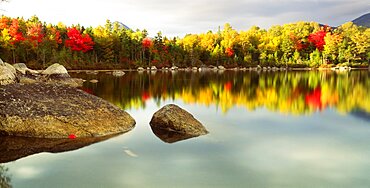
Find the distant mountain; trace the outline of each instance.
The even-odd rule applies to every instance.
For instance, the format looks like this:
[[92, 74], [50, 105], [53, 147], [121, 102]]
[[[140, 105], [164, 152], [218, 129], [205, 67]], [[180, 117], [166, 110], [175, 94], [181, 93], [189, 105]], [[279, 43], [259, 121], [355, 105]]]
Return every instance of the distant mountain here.
[[122, 28], [129, 30], [131, 30], [129, 27], [121, 22], [116, 21], [120, 26]]
[[361, 26], [370, 28], [370, 13], [368, 13], [366, 14], [361, 16], [353, 20], [352, 22], [358, 26]]

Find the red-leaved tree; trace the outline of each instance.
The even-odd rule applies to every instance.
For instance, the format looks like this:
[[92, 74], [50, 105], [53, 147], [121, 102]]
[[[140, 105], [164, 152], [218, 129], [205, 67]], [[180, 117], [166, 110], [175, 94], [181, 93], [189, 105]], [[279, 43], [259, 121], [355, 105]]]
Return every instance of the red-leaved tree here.
[[24, 41], [25, 39], [22, 32], [21, 32], [19, 27], [19, 23], [18, 19], [13, 19], [9, 29], [9, 33], [12, 38], [12, 42], [13, 44], [17, 43], [21, 41]]
[[309, 42], [313, 44], [319, 51], [322, 51], [324, 49], [325, 41], [324, 39], [327, 33], [325, 30], [321, 30], [319, 31], [318, 31], [309, 35], [308, 38]]
[[0, 30], [2, 30], [6, 28], [8, 28], [8, 27], [10, 20], [8, 17], [2, 16], [0, 19]]
[[68, 28], [67, 30], [67, 34], [68, 38], [65, 42], [65, 46], [70, 48], [71, 50], [76, 51], [80, 51], [85, 52], [89, 51], [93, 49], [94, 43], [91, 38], [88, 34], [81, 34], [81, 32], [75, 28]]
[[232, 57], [234, 54], [234, 50], [231, 48], [226, 48], [225, 52], [228, 57]]
[[43, 33], [42, 29], [42, 25], [38, 23], [39, 24], [34, 24], [28, 27], [27, 32], [27, 40], [35, 47], [40, 43], [42, 42], [45, 35]]
[[153, 43], [151, 39], [147, 37], [148, 38], [144, 38], [142, 41], [142, 46], [145, 48], [150, 49], [148, 48], [152, 47]]

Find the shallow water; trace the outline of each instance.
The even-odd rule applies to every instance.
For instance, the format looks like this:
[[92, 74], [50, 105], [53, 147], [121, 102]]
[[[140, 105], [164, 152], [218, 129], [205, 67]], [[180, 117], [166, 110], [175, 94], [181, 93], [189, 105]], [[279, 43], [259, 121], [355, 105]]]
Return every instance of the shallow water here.
[[[39, 153], [0, 165], [0, 179], [10, 178], [1, 187], [7, 184], [17, 188], [70, 187], [88, 188], [101, 187], [244, 187], [336, 187], [368, 187], [370, 183], [370, 85], [369, 71], [354, 71], [347, 73], [321, 72], [291, 72], [267, 73], [226, 71], [197, 73], [187, 72], [168, 72], [144, 73], [130, 72], [122, 77], [114, 77], [109, 74], [88, 75], [83, 73], [72, 75], [89, 80], [98, 79], [98, 83], [85, 82], [83, 90], [103, 98], [124, 109], [133, 116], [137, 123], [135, 129], [129, 132], [76, 150], [59, 153]], [[152, 114], [162, 106], [171, 103], [176, 104], [193, 114], [211, 132], [207, 135], [180, 141], [171, 144], [164, 142], [153, 133], [149, 125]]]

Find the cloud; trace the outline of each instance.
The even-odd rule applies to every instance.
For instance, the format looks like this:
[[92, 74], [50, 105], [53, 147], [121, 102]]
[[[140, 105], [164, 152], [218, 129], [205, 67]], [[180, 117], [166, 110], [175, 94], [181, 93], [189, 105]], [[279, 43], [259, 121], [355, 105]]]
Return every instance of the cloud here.
[[67, 0], [61, 3], [55, 1], [39, 0], [32, 1], [22, 0], [13, 0], [8, 3], [2, 5], [7, 12], [5, 13], [14, 16], [24, 16], [28, 17], [34, 14], [38, 15], [43, 20], [50, 22], [56, 22], [63, 21], [69, 25], [79, 23], [83, 25], [97, 25], [104, 24], [106, 19], [121, 21], [132, 28], [147, 29], [151, 35], [155, 35], [158, 31], [162, 31], [164, 35], [171, 36], [182, 36], [188, 33], [195, 33], [206, 32], [209, 30], [217, 30], [218, 26], [222, 26], [226, 23], [229, 23], [235, 28], [239, 30], [247, 30], [253, 25], [257, 25], [267, 29], [273, 25], [293, 22], [298, 21], [315, 21], [326, 24], [336, 26], [351, 20], [363, 14], [368, 12], [368, 1], [358, 0], [261, 0], [201, 0], [197, 1], [177, 0], [158, 0], [154, 1], [146, 0], [83, 0], [79, 1]]

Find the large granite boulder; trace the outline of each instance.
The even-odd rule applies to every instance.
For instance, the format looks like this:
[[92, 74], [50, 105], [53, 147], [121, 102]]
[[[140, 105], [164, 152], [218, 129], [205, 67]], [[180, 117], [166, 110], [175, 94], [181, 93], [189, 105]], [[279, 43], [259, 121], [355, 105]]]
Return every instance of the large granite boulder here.
[[16, 70], [11, 64], [4, 62], [5, 63], [2, 65], [6, 66], [15, 76], [17, 74]]
[[[171, 143], [176, 141], [198, 136], [207, 134], [208, 132], [202, 124], [197, 120], [188, 112], [177, 106], [178, 105], [170, 104], [163, 107], [159, 110], [155, 112], [150, 122], [150, 125], [154, 133], [162, 139], [163, 141]], [[174, 135], [175, 135], [176, 139], [172, 139]], [[168, 132], [168, 134], [163, 132], [164, 131]], [[172, 133], [177, 133], [173, 135]]]
[[19, 83], [0, 86], [0, 134], [4, 135], [48, 138], [67, 138], [71, 135], [78, 137], [96, 137], [126, 132], [134, 128], [135, 121], [129, 114], [106, 101], [75, 88], [54, 84], [39, 83], [29, 84], [17, 84]]
[[16, 77], [12, 70], [12, 69], [9, 68], [6, 64], [6, 63], [1, 62], [0, 65], [0, 85], [4, 85], [11, 84], [16, 82]]
[[42, 70], [42, 74], [47, 75], [52, 75], [60, 77], [70, 77], [70, 75], [69, 75], [67, 70], [64, 66], [57, 63], [54, 64], [50, 66], [46, 69], [43, 72]]

